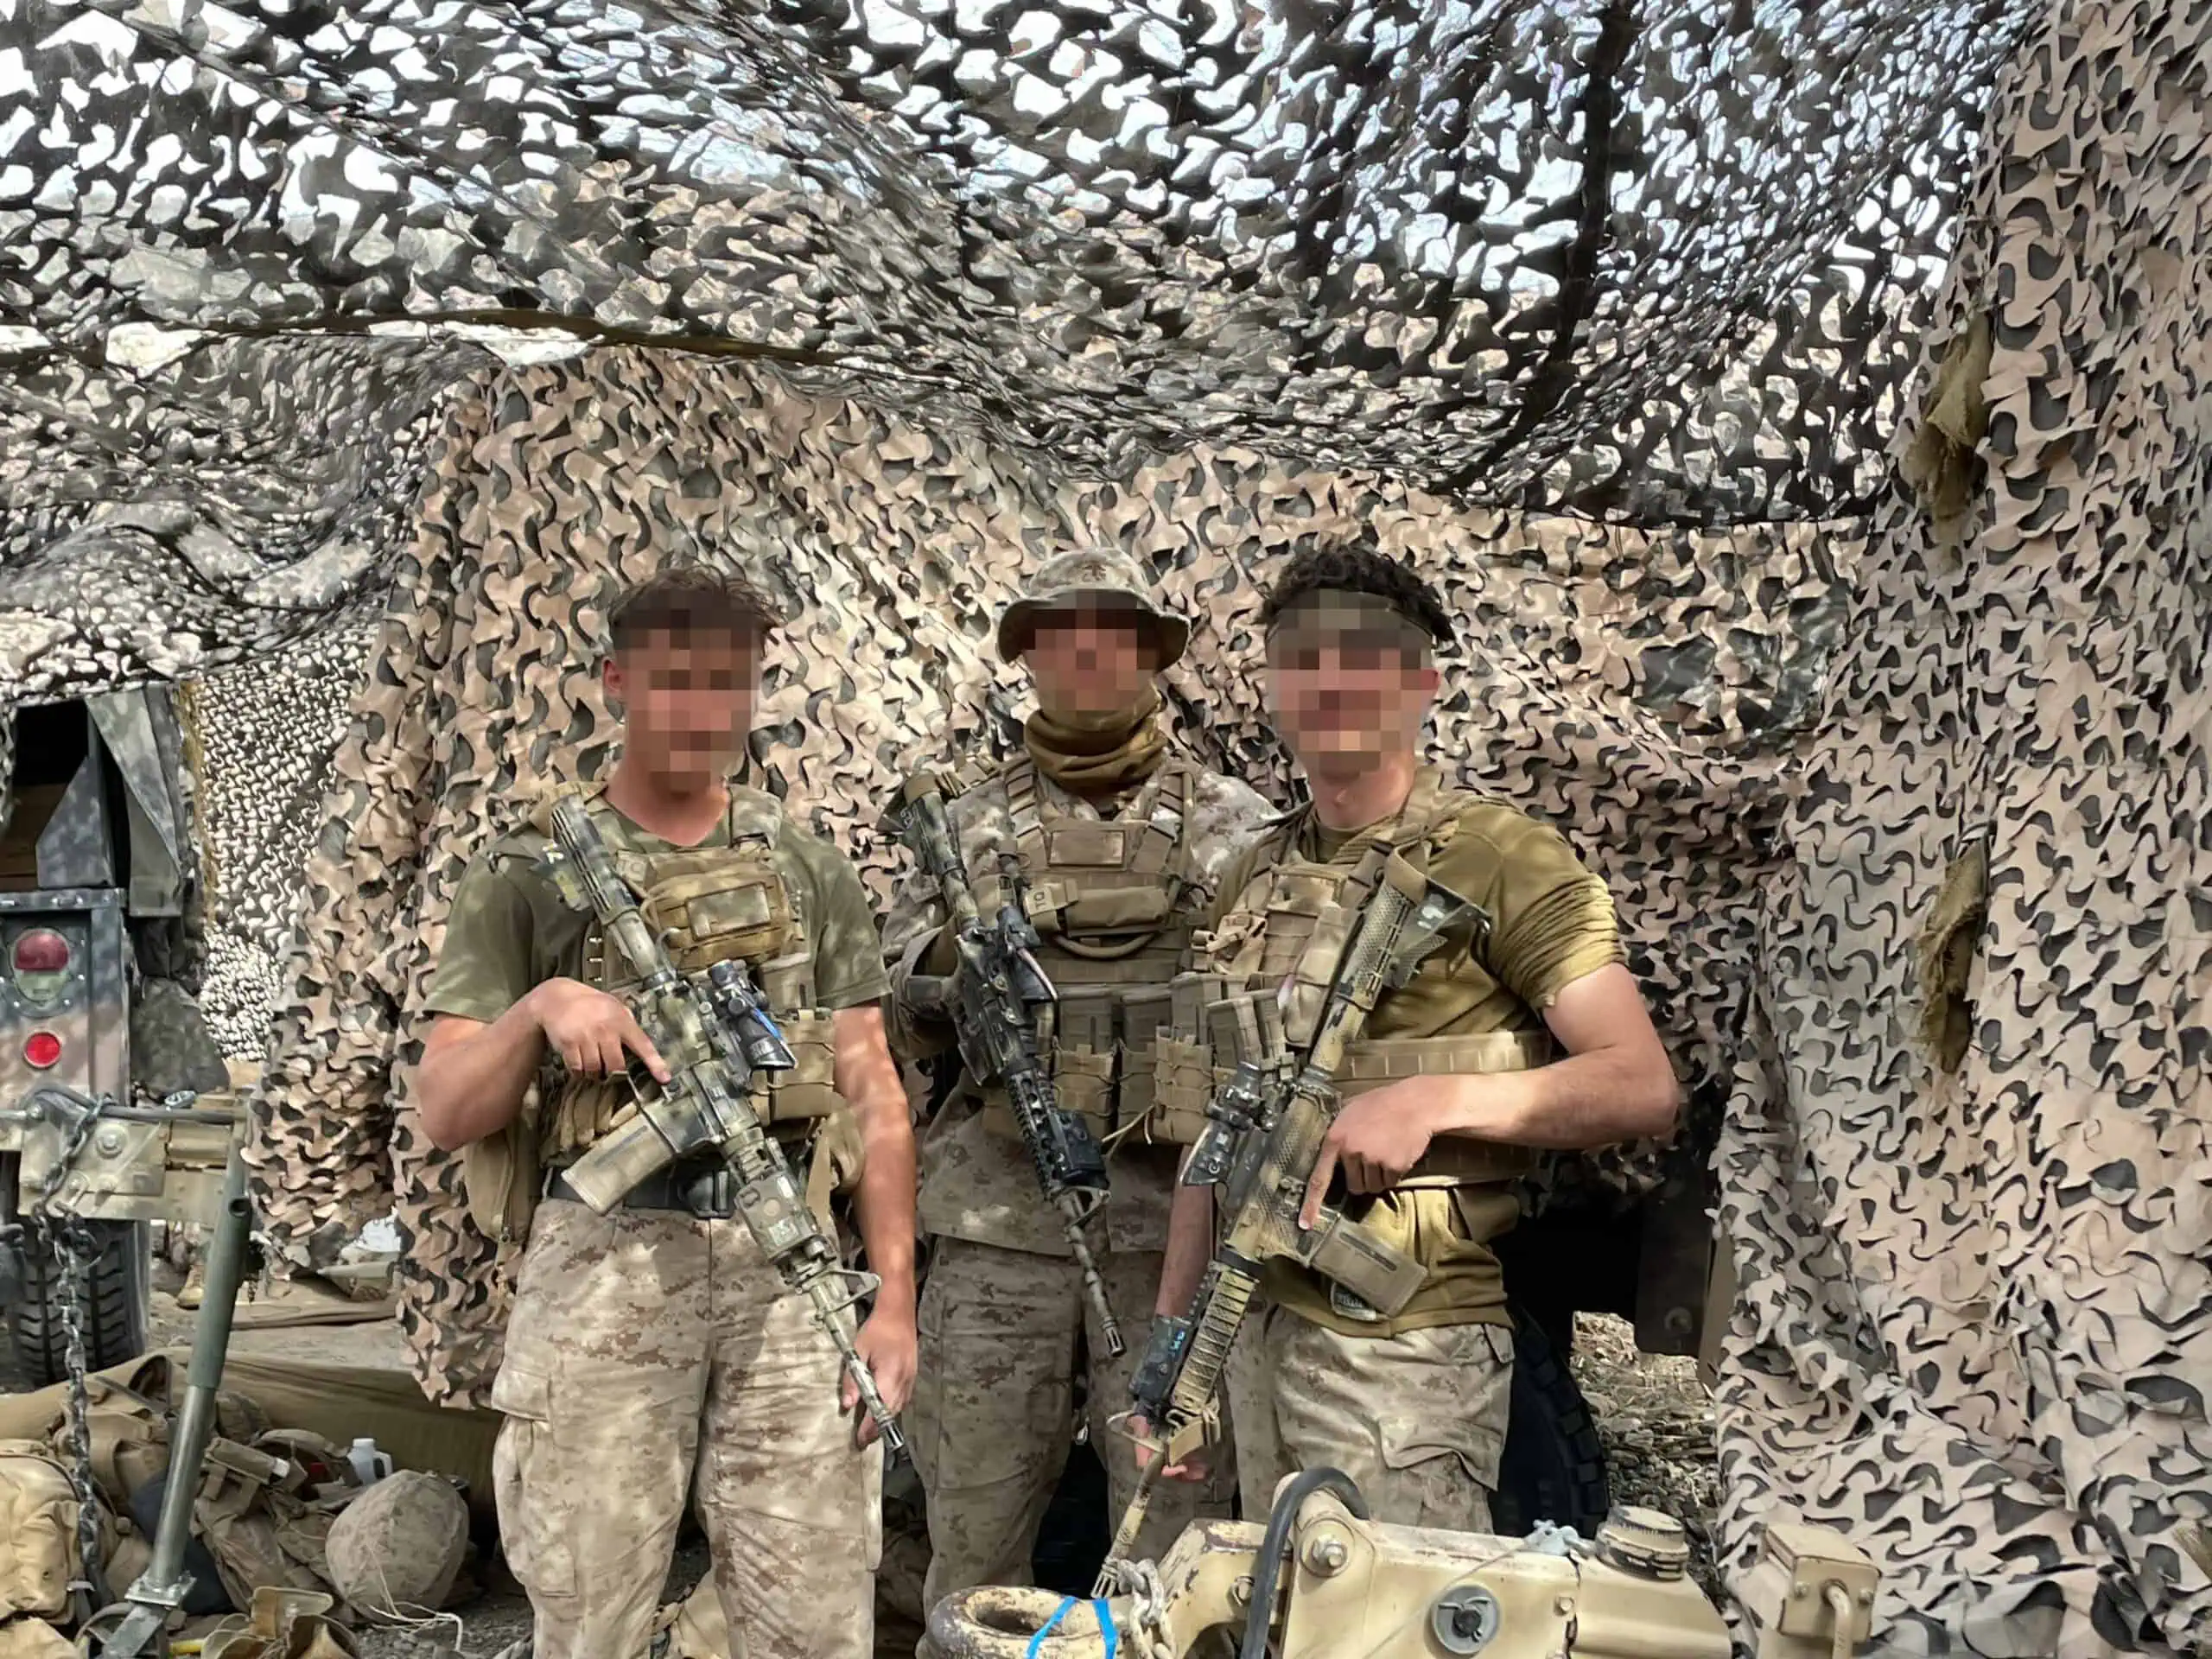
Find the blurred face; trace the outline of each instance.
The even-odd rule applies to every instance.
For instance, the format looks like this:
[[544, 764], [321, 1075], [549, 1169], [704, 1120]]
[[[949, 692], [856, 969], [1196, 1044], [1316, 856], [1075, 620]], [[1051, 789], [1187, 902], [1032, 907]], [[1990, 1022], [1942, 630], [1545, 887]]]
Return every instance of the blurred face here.
[[625, 760], [640, 766], [663, 787], [678, 794], [719, 784], [744, 753], [756, 696], [760, 655], [756, 641], [724, 632], [704, 631], [680, 635], [650, 632], [617, 653], [603, 668], [605, 690], [625, 713]]
[[1141, 700], [1159, 665], [1151, 629], [1135, 613], [1097, 607], [1084, 607], [1041, 616], [1023, 659], [1030, 671], [1040, 708], [1047, 714], [1060, 718], [1111, 715], [1132, 708]]
[[1325, 594], [1313, 594], [1276, 621], [1267, 645], [1269, 696], [1278, 729], [1302, 765], [1325, 771], [1356, 770], [1390, 755], [1417, 753], [1440, 677], [1427, 660], [1424, 635], [1386, 608], [1362, 596]]

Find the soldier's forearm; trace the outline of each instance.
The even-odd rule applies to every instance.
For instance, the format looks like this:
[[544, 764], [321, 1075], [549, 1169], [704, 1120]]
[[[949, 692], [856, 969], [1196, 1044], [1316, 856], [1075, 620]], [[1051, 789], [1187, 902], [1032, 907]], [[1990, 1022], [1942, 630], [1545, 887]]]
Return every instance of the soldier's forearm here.
[[1174, 1194], [1155, 1310], [1156, 1313], [1177, 1318], [1187, 1313], [1212, 1252], [1214, 1211], [1211, 1187], [1179, 1185]]
[[863, 1145], [863, 1169], [854, 1198], [869, 1269], [882, 1281], [879, 1308], [896, 1309], [912, 1318], [915, 1302], [915, 1222], [916, 1154], [905, 1088], [887, 1048], [880, 1011], [872, 1007], [842, 1010], [835, 1019], [836, 1087], [853, 1111]]
[[901, 1310], [907, 1318], [913, 1318], [917, 1296], [915, 1262], [915, 1154], [912, 1132], [901, 1123], [896, 1135], [865, 1135], [866, 1163], [855, 1195], [855, 1206], [868, 1268], [881, 1281], [880, 1306]]
[[430, 1032], [414, 1084], [415, 1100], [426, 1135], [441, 1150], [456, 1150], [502, 1129], [515, 1118], [544, 1055], [543, 1037], [531, 998], [525, 997], [489, 1024], [442, 1016]]

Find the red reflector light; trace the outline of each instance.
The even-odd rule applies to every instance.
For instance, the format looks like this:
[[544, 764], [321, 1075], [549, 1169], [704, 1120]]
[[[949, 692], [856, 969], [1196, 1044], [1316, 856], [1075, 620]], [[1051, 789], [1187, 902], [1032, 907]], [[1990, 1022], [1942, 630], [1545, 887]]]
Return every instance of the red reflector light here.
[[61, 1040], [51, 1032], [41, 1031], [33, 1033], [25, 1042], [23, 1052], [26, 1062], [33, 1068], [41, 1070], [51, 1068], [60, 1059], [62, 1051]]
[[72, 956], [67, 940], [61, 934], [48, 929], [37, 929], [24, 933], [16, 939], [13, 953], [13, 967], [18, 974], [56, 973], [67, 970]]

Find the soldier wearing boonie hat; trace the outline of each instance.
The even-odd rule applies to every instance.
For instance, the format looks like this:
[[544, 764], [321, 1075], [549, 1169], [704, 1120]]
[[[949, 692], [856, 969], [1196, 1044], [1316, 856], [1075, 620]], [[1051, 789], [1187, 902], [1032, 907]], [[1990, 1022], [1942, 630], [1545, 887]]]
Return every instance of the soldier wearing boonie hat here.
[[[1018, 756], [944, 772], [952, 834], [977, 885], [995, 887], [1003, 854], [1019, 864], [1058, 1000], [1048, 1053], [1062, 1108], [1083, 1113], [1109, 1155], [1110, 1198], [1086, 1232], [1117, 1322], [1139, 1332], [1150, 1321], [1179, 1153], [1200, 1119], [1163, 1110], [1154, 1084], [1154, 1032], [1167, 1020], [1167, 990], [1222, 868], [1273, 810], [1250, 787], [1211, 772], [1170, 744], [1155, 677], [1184, 653], [1190, 624], [1159, 602], [1138, 561], [1114, 548], [1090, 548], [1056, 556], [1035, 569], [998, 622], [998, 651], [1027, 668], [1039, 700]], [[931, 1536], [926, 1604], [974, 1585], [1027, 1583], [1037, 1529], [1070, 1451], [1075, 1376], [1083, 1365], [1090, 1441], [1105, 1462], [1116, 1513], [1136, 1482], [1133, 1447], [1106, 1420], [1126, 1410], [1138, 1343], [1112, 1359], [1092, 1317], [1056, 1211], [1046, 1203], [1005, 1103], [963, 1073], [924, 1134], [919, 1216], [931, 1250], [919, 1312], [920, 1365], [909, 1420]], [[934, 887], [918, 874], [904, 887], [883, 931], [893, 989], [893, 1043], [910, 1058], [944, 1052], [952, 1033], [936, 1015], [954, 959]], [[1209, 1485], [1186, 1486], [1155, 1503], [1139, 1553], [1158, 1556], [1192, 1517], [1227, 1516], [1234, 1473], [1224, 1469]]]

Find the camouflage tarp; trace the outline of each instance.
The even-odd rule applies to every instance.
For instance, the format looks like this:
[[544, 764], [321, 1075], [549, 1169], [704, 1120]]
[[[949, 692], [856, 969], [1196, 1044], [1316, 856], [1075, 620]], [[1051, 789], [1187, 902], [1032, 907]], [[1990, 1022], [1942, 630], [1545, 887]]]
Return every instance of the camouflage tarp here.
[[[1287, 778], [1251, 688], [1253, 579], [1301, 535], [1359, 519], [1425, 563], [1475, 622], [1436, 730], [1439, 758], [1560, 824], [1608, 876], [1723, 1179], [1722, 1223], [1741, 1282], [1721, 1382], [1726, 1542], [1740, 1570], [1754, 1522], [1784, 1512], [1840, 1524], [1884, 1561], [1883, 1629], [1897, 1644], [2024, 1654], [2196, 1644], [2210, 1632], [2212, 1205], [2202, 1121], [2212, 951], [2206, 494], [2209, 14], [2126, 6], [1822, 5], [1144, 7], [1113, 0], [690, 8], [0, 3], [0, 321], [33, 328], [0, 380], [0, 677], [19, 693], [193, 668], [388, 611], [331, 772], [260, 1107], [263, 1204], [296, 1247], [399, 1199], [411, 1236], [405, 1319], [427, 1382], [466, 1399], [494, 1353], [502, 1281], [410, 1121], [404, 1045], [454, 875], [518, 780], [604, 764], [607, 722], [578, 652], [609, 579], [677, 555], [747, 558], [808, 602], [780, 656], [756, 751], [771, 779], [883, 875], [872, 798], [920, 743], [1002, 727], [1015, 686], [981, 644], [1023, 563], [1077, 532], [1124, 537], [1200, 620], [1174, 689], [1189, 741], [1280, 793]], [[556, 366], [516, 361], [543, 344], [458, 328], [550, 311], [607, 348]], [[1641, 1152], [1563, 1172], [1632, 1191], [1654, 1168]]]

